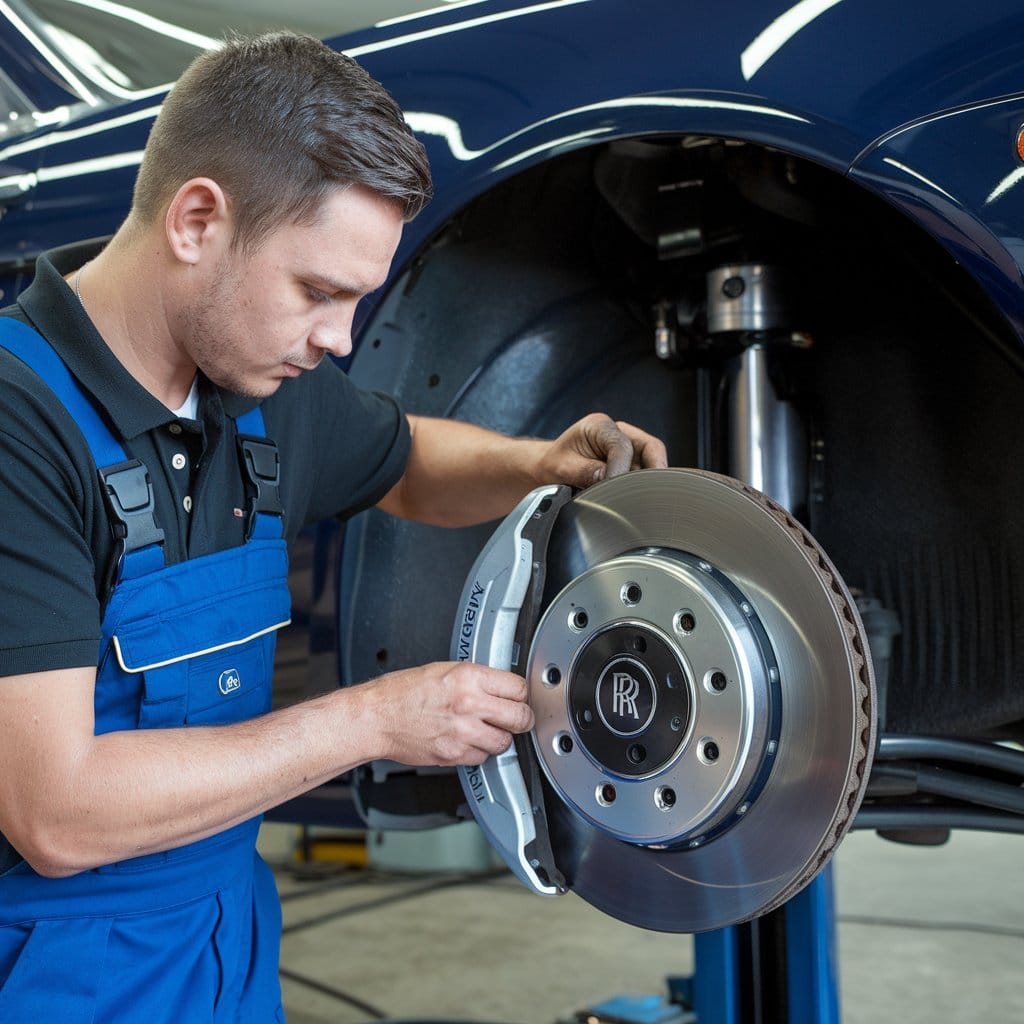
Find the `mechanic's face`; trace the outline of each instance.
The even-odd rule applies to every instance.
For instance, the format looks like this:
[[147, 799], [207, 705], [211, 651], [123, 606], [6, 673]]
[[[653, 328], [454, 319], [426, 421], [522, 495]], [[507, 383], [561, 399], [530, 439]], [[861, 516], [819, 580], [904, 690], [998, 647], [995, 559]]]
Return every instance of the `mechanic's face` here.
[[384, 283], [404, 225], [400, 206], [358, 185], [329, 194], [314, 223], [290, 223], [273, 230], [253, 255], [237, 250], [224, 251], [209, 286], [196, 295], [186, 312], [190, 355], [198, 367], [217, 385], [240, 394], [263, 398], [275, 392], [283, 380], [315, 368], [326, 353], [345, 357], [351, 350], [351, 324], [358, 300]]

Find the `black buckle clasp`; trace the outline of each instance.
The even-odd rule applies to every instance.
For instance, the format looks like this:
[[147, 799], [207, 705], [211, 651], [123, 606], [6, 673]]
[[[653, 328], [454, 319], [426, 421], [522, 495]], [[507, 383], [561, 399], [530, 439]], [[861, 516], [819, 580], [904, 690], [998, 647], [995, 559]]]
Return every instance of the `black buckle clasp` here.
[[153, 490], [147, 467], [139, 460], [130, 460], [98, 470], [106, 505], [111, 519], [111, 527], [115, 542], [114, 556], [107, 575], [111, 584], [116, 580], [126, 555], [151, 545], [163, 545], [165, 533], [156, 523]]
[[280, 498], [280, 465], [278, 449], [274, 442], [266, 438], [240, 434], [237, 438], [243, 470], [246, 478], [249, 504], [247, 511], [246, 539], [252, 535], [258, 513], [283, 516], [283, 508]]

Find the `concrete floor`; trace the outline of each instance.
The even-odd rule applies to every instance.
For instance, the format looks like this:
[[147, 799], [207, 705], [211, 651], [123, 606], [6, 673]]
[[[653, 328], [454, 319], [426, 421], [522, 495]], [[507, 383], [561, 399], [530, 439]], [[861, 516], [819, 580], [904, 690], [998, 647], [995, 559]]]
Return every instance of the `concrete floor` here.
[[[347, 1024], [384, 1019], [424, 1022], [507, 1022], [549, 1024], [573, 1019], [573, 1011], [620, 993], [664, 993], [664, 977], [692, 972], [692, 939], [647, 932], [611, 920], [571, 894], [555, 900], [530, 895], [505, 872], [477, 878], [440, 873], [414, 875], [368, 870], [328, 868], [319, 879], [302, 878], [291, 866], [276, 870], [285, 913], [281, 968], [307, 981], [282, 980], [289, 1024]], [[975, 1022], [1010, 1024], [1024, 1020], [1024, 837], [960, 832], [941, 848], [897, 846], [870, 833], [855, 832], [845, 840], [834, 862], [839, 921], [838, 936], [844, 1024]], [[281, 833], [262, 842], [268, 859], [281, 850]]]

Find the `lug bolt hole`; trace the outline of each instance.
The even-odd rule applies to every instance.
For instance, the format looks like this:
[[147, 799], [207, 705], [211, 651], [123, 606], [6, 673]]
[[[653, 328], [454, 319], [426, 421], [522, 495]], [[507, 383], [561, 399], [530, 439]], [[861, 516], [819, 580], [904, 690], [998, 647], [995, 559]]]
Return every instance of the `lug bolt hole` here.
[[620, 594], [620, 598], [623, 604], [627, 606], [634, 606], [640, 603], [643, 595], [640, 585], [634, 582], [627, 582], [621, 589]]
[[569, 617], [569, 624], [570, 628], [576, 631], [582, 631], [589, 625], [589, 617], [587, 611], [581, 608], [573, 610]]
[[675, 628], [678, 633], [685, 634], [692, 633], [696, 625], [696, 619], [693, 613], [688, 610], [682, 610], [676, 614], [675, 624]]
[[660, 810], [665, 811], [671, 810], [674, 806], [676, 802], [676, 792], [670, 787], [659, 787], [655, 793], [655, 801], [656, 805]]
[[605, 783], [597, 787], [596, 796], [597, 801], [601, 806], [608, 807], [614, 803], [617, 796], [615, 786], [609, 783]]
[[632, 744], [627, 750], [627, 757], [630, 762], [635, 765], [639, 765], [645, 761], [647, 756], [646, 748], [640, 744]]
[[568, 754], [572, 752], [574, 745], [572, 738], [567, 733], [562, 733], [558, 735], [556, 743], [557, 751], [561, 754]]
[[701, 742], [700, 753], [701, 759], [708, 764], [712, 764], [716, 762], [720, 755], [719, 746], [714, 740], [706, 739]]
[[562, 676], [560, 669], [554, 665], [548, 665], [545, 669], [542, 675], [543, 682], [550, 687], [556, 687], [561, 681]]
[[711, 669], [705, 677], [706, 687], [710, 692], [720, 693], [726, 690], [728, 683], [727, 677], [724, 672], [718, 669]]

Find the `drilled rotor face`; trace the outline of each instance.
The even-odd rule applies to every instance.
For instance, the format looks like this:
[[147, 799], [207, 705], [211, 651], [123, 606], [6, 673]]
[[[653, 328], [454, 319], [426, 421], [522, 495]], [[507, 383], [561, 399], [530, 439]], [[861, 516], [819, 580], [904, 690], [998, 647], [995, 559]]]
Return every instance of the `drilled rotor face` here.
[[549, 781], [566, 803], [597, 827], [624, 840], [645, 845], [697, 846], [722, 832], [746, 813], [771, 770], [779, 733], [778, 671], [774, 655], [751, 604], [706, 560], [651, 547], [602, 562], [571, 581], [550, 605], [534, 636], [530, 672], [531, 702], [537, 718], [536, 749]]
[[825, 864], [852, 821], [866, 781], [874, 738], [874, 690], [861, 623], [847, 590], [817, 545], [796, 522], [762, 495], [730, 479], [694, 470], [636, 472], [589, 488], [563, 509], [549, 546], [547, 606], [534, 634], [527, 675], [537, 723], [533, 744], [549, 789], [546, 807], [556, 861], [575, 893], [620, 920], [659, 930], [694, 933], [757, 917], [794, 895]]

